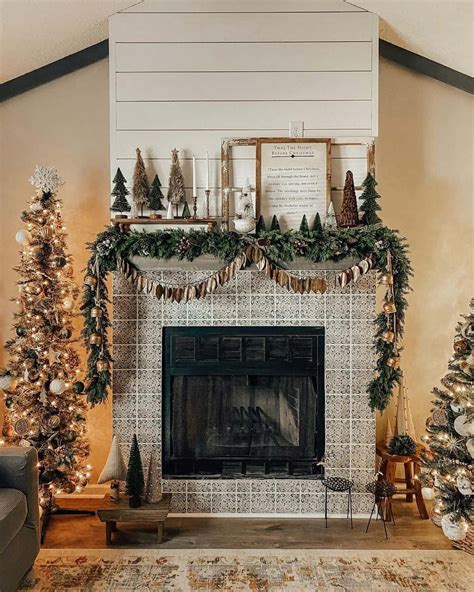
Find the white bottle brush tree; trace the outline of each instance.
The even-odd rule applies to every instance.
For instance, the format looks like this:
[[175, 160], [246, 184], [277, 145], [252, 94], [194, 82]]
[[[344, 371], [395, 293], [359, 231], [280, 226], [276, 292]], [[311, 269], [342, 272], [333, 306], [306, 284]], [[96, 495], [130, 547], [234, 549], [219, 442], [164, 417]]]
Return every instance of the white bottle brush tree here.
[[36, 447], [39, 456], [40, 502], [43, 508], [52, 508], [55, 495], [61, 492], [71, 493], [81, 490], [87, 483], [90, 467], [85, 465], [90, 447], [85, 439], [86, 423], [86, 402], [83, 393], [84, 385], [80, 380], [79, 357], [73, 346], [73, 322], [75, 302], [78, 292], [72, 277], [73, 271], [71, 259], [66, 250], [66, 235], [61, 216], [62, 203], [57, 193], [61, 181], [54, 168], [37, 167], [30, 181], [37, 189], [28, 209], [20, 214], [27, 227], [17, 232], [16, 240], [22, 246], [20, 262], [16, 269], [19, 275], [17, 304], [18, 309], [14, 316], [14, 337], [5, 344], [10, 360], [0, 379], [7, 411], [3, 431], [6, 444], [27, 447]]

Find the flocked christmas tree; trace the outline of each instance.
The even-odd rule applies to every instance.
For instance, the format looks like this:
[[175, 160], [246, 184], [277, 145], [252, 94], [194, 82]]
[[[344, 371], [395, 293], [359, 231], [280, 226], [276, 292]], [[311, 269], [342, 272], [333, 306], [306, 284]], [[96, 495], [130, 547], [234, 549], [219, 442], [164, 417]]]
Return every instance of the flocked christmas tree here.
[[168, 193], [167, 196], [168, 202], [175, 206], [175, 215], [178, 216], [179, 205], [185, 201], [185, 183], [178, 156], [178, 149], [172, 149], [172, 160], [170, 172]]
[[345, 183], [343, 193], [343, 199], [339, 216], [338, 225], [341, 227], [350, 227], [357, 226], [359, 222], [357, 200], [355, 190], [353, 176], [352, 172], [349, 169], [346, 173]]
[[331, 200], [330, 202], [327, 210], [325, 223], [325, 227], [330, 229], [332, 228], [336, 228], [337, 226], [337, 219], [335, 213], [333, 201]]
[[161, 200], [165, 198], [161, 190], [161, 183], [158, 175], [155, 175], [151, 187], [148, 203], [148, 207], [155, 212], [166, 209], [165, 208]]
[[10, 363], [0, 379], [7, 411], [3, 431], [6, 444], [36, 448], [39, 456], [40, 504], [49, 513], [54, 507], [55, 495], [61, 492], [70, 493], [81, 491], [88, 481], [90, 466], [84, 465], [90, 449], [85, 438], [86, 424], [86, 403], [83, 395], [84, 385], [80, 380], [80, 359], [73, 345], [73, 321], [77, 287], [72, 279], [73, 271], [71, 259], [66, 250], [66, 235], [61, 216], [62, 203], [57, 193], [61, 181], [55, 168], [36, 167], [30, 182], [37, 188], [28, 208], [21, 216], [27, 228], [16, 233], [16, 241], [22, 245], [20, 262], [16, 269], [19, 273], [17, 311], [14, 315], [14, 337], [6, 343]]
[[136, 148], [136, 155], [137, 157], [135, 165], [133, 180], [132, 196], [137, 212], [140, 211], [139, 217], [144, 217], [143, 213], [144, 207], [148, 205], [150, 190], [149, 184], [143, 159], [139, 148]]
[[369, 172], [362, 184], [364, 190], [361, 196], [362, 204], [360, 208], [363, 213], [361, 220], [362, 224], [369, 225], [381, 223], [382, 221], [376, 212], [381, 210], [380, 205], [376, 202], [380, 197], [375, 188], [377, 184], [376, 180]]
[[[474, 511], [474, 468], [473, 464], [474, 450], [474, 298], [470, 303], [470, 312], [458, 324], [454, 341], [454, 352], [448, 363], [449, 371], [441, 381], [443, 388], [434, 388], [434, 408], [426, 423], [427, 433], [422, 439], [429, 447], [430, 451], [426, 456], [426, 465], [435, 487], [436, 502], [432, 512], [433, 523], [441, 526], [445, 535], [453, 541], [461, 541], [465, 539], [469, 529], [473, 531]], [[472, 551], [473, 538], [469, 540]]]
[[111, 194], [116, 197], [111, 207], [111, 211], [122, 213], [131, 211], [131, 207], [126, 197], [129, 193], [129, 192], [125, 184], [126, 180], [121, 171], [118, 167], [113, 180], [114, 186], [113, 190]]
[[126, 478], [126, 493], [130, 496], [129, 503], [130, 507], [137, 507], [141, 506], [141, 497], [144, 491], [144, 476], [138, 441], [136, 435], [134, 434], [131, 447]]

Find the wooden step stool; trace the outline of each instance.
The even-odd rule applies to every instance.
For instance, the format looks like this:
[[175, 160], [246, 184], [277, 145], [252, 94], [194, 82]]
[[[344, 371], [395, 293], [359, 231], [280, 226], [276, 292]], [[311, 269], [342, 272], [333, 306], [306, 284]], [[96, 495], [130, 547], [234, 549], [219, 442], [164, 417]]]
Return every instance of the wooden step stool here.
[[[415, 498], [421, 519], [428, 519], [429, 517], [422, 495], [420, 481], [414, 478], [420, 469], [420, 463], [418, 454], [404, 456], [391, 454], [388, 449], [385, 443], [378, 443], [376, 447], [377, 454], [381, 459], [380, 471], [386, 481], [395, 485], [398, 483], [405, 483], [405, 488], [398, 488], [397, 494], [405, 494], [407, 502], [413, 502], [413, 498]], [[403, 464], [404, 474], [404, 478], [396, 478], [396, 469], [399, 464]]]

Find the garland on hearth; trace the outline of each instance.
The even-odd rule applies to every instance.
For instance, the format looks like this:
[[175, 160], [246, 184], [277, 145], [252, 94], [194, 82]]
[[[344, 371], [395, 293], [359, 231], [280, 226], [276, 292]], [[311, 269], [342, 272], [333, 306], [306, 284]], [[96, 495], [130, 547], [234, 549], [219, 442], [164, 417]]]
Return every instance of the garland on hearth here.
[[[377, 355], [376, 374], [368, 386], [371, 409], [383, 410], [387, 406], [394, 386], [400, 381], [399, 356], [410, 278], [412, 271], [405, 239], [399, 237], [397, 232], [381, 225], [376, 225], [352, 228], [325, 228], [312, 231], [290, 231], [283, 233], [277, 230], [259, 232], [258, 236], [244, 236], [216, 229], [212, 231], [194, 230], [187, 232], [181, 229], [158, 231], [150, 233], [136, 232], [124, 233], [114, 226], [101, 233], [89, 247], [92, 253], [87, 266], [82, 307], [84, 318], [83, 336], [88, 353], [88, 369], [86, 389], [89, 402], [94, 405], [104, 402], [107, 398], [110, 382], [111, 359], [107, 334], [110, 324], [107, 307], [108, 299], [106, 280], [109, 272], [119, 271], [141, 291], [161, 299], [178, 302], [204, 298], [232, 279], [242, 269], [252, 263], [263, 273], [283, 287], [295, 293], [326, 292], [326, 280], [316, 274], [310, 277], [301, 277], [287, 270], [285, 263], [301, 256], [311, 262], [338, 261], [348, 257], [359, 259], [359, 263], [342, 271], [338, 276], [337, 282], [343, 289], [373, 268], [379, 271], [381, 284], [388, 286], [382, 310], [375, 320], [376, 328], [374, 345]], [[213, 255], [224, 262], [223, 267], [200, 282], [181, 285], [171, 285], [148, 278], [129, 260], [136, 256], [167, 259], [193, 260], [202, 255]]]

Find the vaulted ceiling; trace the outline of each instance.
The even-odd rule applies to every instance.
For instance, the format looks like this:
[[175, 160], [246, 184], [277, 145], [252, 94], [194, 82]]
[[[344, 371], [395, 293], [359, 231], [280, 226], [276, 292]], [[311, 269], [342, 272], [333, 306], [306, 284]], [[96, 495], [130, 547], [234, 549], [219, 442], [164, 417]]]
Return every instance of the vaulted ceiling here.
[[[9, 80], [105, 39], [108, 35], [107, 16], [138, 2], [131, 0], [0, 0], [0, 77], [2, 81]], [[378, 14], [381, 18], [381, 37], [393, 43], [467, 74], [473, 75], [473, 3], [469, 0], [356, 0], [353, 4]]]

